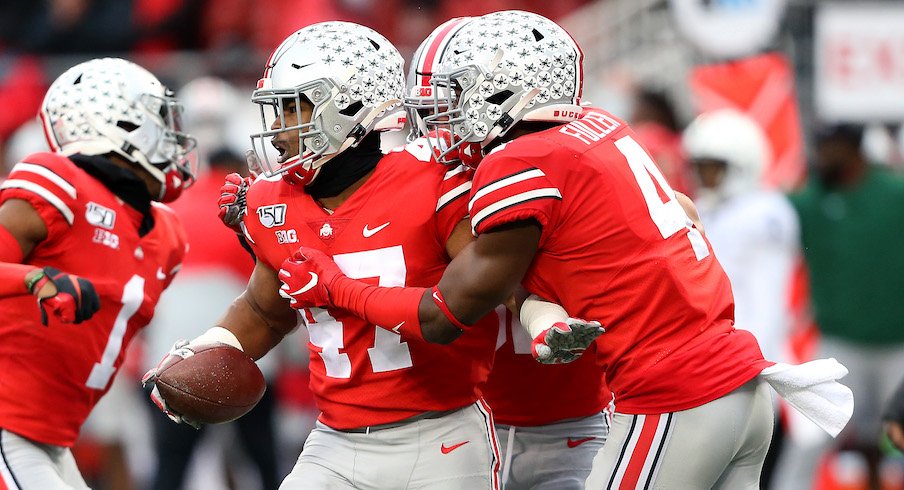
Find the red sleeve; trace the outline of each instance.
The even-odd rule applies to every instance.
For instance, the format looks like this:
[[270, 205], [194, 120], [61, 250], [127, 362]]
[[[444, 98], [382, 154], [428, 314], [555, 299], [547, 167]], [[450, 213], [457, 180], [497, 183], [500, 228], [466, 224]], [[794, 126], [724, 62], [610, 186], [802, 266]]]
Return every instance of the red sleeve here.
[[282, 263], [274, 264], [269, 260], [267, 251], [264, 247], [263, 243], [259, 244], [254, 237], [260, 237], [264, 231], [260, 222], [256, 215], [265, 191], [263, 186], [253, 182], [246, 195], [246, 213], [240, 226], [244, 237], [255, 257], [256, 261], [260, 261], [275, 271], [279, 270]]
[[0, 204], [10, 199], [21, 199], [30, 203], [44, 221], [50, 236], [68, 232], [74, 221], [77, 208], [77, 192], [74, 182], [72, 166], [64, 164], [69, 161], [55, 154], [39, 153], [29, 156], [14, 166], [6, 181], [0, 186]]
[[562, 201], [562, 195], [558, 187], [551, 182], [544, 171], [521, 159], [507, 156], [502, 152], [487, 157], [476, 172], [471, 190], [469, 206], [472, 230], [475, 236], [488, 231], [502, 224], [533, 218], [537, 220], [545, 229], [556, 214]]
[[167, 273], [167, 278], [164, 285], [164, 289], [168, 288], [178, 272], [182, 269], [182, 265], [186, 254], [189, 248], [186, 231], [179, 216], [169, 207], [160, 203], [151, 204], [160, 211], [156, 216], [159, 221], [157, 225], [167, 227], [168, 236], [171, 236], [173, 245], [169, 256], [166, 261]]
[[436, 206], [436, 217], [437, 237], [440, 243], [445, 244], [448, 240], [453, 230], [460, 222], [468, 217], [467, 200], [472, 184], [473, 171], [462, 164], [457, 167], [451, 168], [443, 175], [443, 180], [440, 184]]

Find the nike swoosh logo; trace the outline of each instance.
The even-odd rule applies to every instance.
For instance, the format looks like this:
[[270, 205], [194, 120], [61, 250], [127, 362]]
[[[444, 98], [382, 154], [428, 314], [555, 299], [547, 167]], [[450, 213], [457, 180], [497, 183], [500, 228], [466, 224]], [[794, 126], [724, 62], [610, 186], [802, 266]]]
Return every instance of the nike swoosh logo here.
[[164, 273], [161, 267], [158, 267], [158, 269], [156, 273], [157, 279], [162, 281], [166, 279], [167, 277], [166, 273]]
[[441, 451], [443, 454], [447, 454], [466, 444], [470, 442], [471, 441], [465, 441], [451, 446], [447, 446], [443, 443], [441, 446]]
[[433, 294], [432, 295], [436, 302], [443, 303], [443, 301], [438, 292], [433, 292]]
[[388, 226], [389, 226], [390, 222], [387, 222], [373, 229], [369, 229], [367, 225], [365, 225], [362, 233], [365, 238], [369, 238], [375, 234]]
[[405, 321], [403, 321], [391, 329], [393, 332], [399, 335], [400, 335], [400, 328], [404, 325]]
[[570, 448], [574, 448], [579, 446], [585, 443], [596, 439], [596, 437], [586, 437], [588, 438], [577, 439], [567, 438], [567, 446]]
[[289, 294], [296, 294], [303, 293], [313, 288], [317, 283], [319, 278], [317, 274], [313, 272], [309, 272], [311, 278], [309, 282], [304, 286], [298, 290], [294, 293]]

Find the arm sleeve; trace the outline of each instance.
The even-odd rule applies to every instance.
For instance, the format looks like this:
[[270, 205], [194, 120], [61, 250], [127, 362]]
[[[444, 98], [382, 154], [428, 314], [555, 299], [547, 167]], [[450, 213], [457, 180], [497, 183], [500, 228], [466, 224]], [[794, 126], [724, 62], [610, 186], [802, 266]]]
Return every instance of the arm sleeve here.
[[68, 232], [74, 222], [77, 210], [77, 192], [71, 170], [59, 162], [59, 156], [47, 154], [33, 154], [14, 166], [6, 181], [0, 185], [0, 204], [9, 199], [20, 199], [29, 202], [44, 221], [50, 236]]
[[545, 233], [551, 222], [557, 214], [562, 202], [561, 190], [551, 182], [544, 171], [523, 160], [500, 155], [499, 157], [485, 160], [479, 168], [474, 178], [469, 204], [472, 232], [476, 235], [487, 232], [502, 224], [528, 219], [535, 219], [541, 224]]

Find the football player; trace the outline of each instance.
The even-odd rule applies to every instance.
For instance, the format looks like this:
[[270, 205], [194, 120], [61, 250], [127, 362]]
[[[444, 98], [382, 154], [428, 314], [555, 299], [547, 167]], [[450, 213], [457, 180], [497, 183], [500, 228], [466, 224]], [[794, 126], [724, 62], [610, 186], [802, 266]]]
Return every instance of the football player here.
[[34, 153], [17, 163], [0, 189], [0, 327], [0, 489], [87, 489], [70, 451], [89, 412], [108, 389], [132, 337], [150, 321], [158, 299], [178, 270], [185, 252], [185, 231], [176, 216], [163, 203], [176, 199], [195, 178], [187, 157], [195, 141], [180, 131], [180, 106], [166, 87], [144, 68], [123, 59], [104, 58], [85, 62], [68, 69], [50, 86], [39, 111], [51, 152]]
[[799, 250], [797, 217], [788, 199], [779, 191], [766, 189], [762, 182], [762, 175], [771, 157], [769, 143], [761, 128], [749, 117], [734, 109], [723, 109], [699, 115], [686, 129], [683, 136], [684, 147], [695, 171], [697, 193], [695, 199], [708, 239], [731, 281], [736, 306], [735, 315], [736, 323], [743, 325], [756, 336], [766, 358], [777, 361], [784, 360], [790, 320], [787, 304], [794, 264]]
[[[289, 273], [279, 268], [303, 243], [333, 257], [347, 275], [384, 286], [426, 286], [437, 282], [449, 261], [471, 238], [466, 214], [470, 177], [465, 166], [446, 167], [431, 160], [431, 148], [422, 140], [384, 155], [380, 150], [380, 131], [404, 126], [402, 103], [405, 82], [402, 57], [389, 41], [369, 28], [346, 22], [325, 22], [306, 27], [289, 36], [271, 55], [251, 100], [260, 105], [264, 131], [252, 137], [263, 174], [247, 189], [245, 214], [239, 223], [258, 260], [245, 293], [239, 297], [214, 328], [187, 345], [216, 340], [238, 347], [254, 358], [261, 357], [302, 321], [310, 332], [311, 386], [321, 413], [292, 472], [281, 488], [397, 488], [420, 487], [495, 488], [499, 457], [491, 412], [478, 394], [492, 363], [498, 324], [494, 313], [475, 320], [480, 326], [462, 337], [454, 349], [426, 342], [410, 335], [406, 323], [383, 324], [338, 308], [293, 310], [288, 299], [295, 290], [279, 289]], [[168, 411], [165, 400], [154, 394], [161, 408]], [[147, 378], [152, 383], [156, 374], [152, 369]], [[178, 422], [180, 414], [168, 413]]]
[[[451, 144], [434, 146], [441, 161], [463, 151], [470, 155], [486, 154], [475, 174], [469, 202], [471, 229], [478, 238], [452, 261], [436, 287], [381, 288], [350, 278], [319, 251], [302, 247], [295, 261], [283, 265], [293, 278], [311, 279], [291, 291], [297, 306], [327, 304], [357, 312], [380, 324], [403, 324], [409, 333], [445, 344], [480, 329], [472, 323], [509, 296], [520, 282], [533, 294], [560, 303], [570, 314], [599, 320], [608, 330], [595, 345], [615, 400], [616, 412], [606, 445], [596, 457], [587, 488], [756, 488], [772, 431], [772, 413], [769, 389], [756, 376], [772, 363], [765, 361], [753, 335], [733, 327], [733, 302], [727, 277], [682, 203], [687, 200], [673, 191], [626, 123], [607, 112], [581, 106], [582, 53], [564, 29], [539, 15], [513, 10], [484, 15], [457, 32], [432, 75], [437, 106], [449, 108], [424, 118], [428, 129], [451, 134]], [[548, 330], [535, 334], [539, 358], [561, 347]]]
[[[537, 363], [531, 355], [531, 337], [521, 325], [517, 316], [505, 307], [497, 307], [500, 328], [494, 363], [483, 393], [493, 411], [502, 456], [501, 483], [507, 490], [537, 488], [582, 489], [590, 470], [593, 459], [606, 440], [608, 425], [602, 411], [611, 398], [594, 355], [588, 354], [573, 362], [548, 365]], [[436, 137], [425, 132], [424, 118], [443, 108], [435, 108], [431, 75], [455, 34], [473, 18], [459, 18], [450, 20], [436, 28], [417, 49], [409, 66], [408, 89], [405, 104], [415, 137]], [[560, 307], [557, 321], [567, 318], [567, 314]]]

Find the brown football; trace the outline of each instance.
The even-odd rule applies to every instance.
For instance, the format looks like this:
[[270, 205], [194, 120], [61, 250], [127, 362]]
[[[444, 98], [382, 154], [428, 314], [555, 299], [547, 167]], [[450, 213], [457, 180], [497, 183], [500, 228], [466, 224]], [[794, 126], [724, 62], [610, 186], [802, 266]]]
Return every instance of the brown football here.
[[194, 354], [183, 357], [174, 356], [158, 370], [157, 388], [171, 410], [194, 421], [208, 424], [223, 423], [237, 419], [252, 409], [262, 397], [266, 387], [263, 375], [253, 360], [240, 350], [221, 342], [190, 347]]

